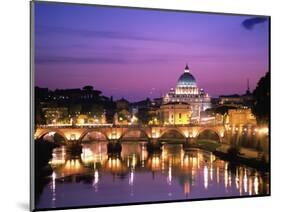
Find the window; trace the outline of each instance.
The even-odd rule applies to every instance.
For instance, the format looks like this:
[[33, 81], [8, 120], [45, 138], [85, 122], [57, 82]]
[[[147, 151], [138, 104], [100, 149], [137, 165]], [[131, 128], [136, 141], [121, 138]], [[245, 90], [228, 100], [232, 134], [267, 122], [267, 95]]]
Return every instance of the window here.
[[181, 119], [181, 113], [179, 113], [179, 119]]

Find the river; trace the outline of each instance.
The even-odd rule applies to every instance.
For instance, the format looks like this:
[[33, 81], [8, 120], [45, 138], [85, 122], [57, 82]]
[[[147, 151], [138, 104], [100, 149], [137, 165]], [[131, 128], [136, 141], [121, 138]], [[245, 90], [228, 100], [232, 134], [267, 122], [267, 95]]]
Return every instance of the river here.
[[49, 162], [53, 170], [37, 199], [36, 209], [65, 207], [96, 206], [110, 204], [121, 204], [141, 202], [181, 200], [186, 200], [212, 198], [265, 195], [269, 194], [269, 174], [246, 166], [235, 166], [226, 161], [219, 159], [210, 152], [198, 149], [192, 149], [184, 151], [181, 144], [164, 144], [161, 152], [153, 154], [148, 154], [145, 143], [141, 142], [126, 142], [122, 143], [122, 150], [120, 155], [107, 155], [107, 142], [94, 142], [96, 143], [83, 144], [82, 155], [74, 157], [67, 155], [64, 146], [54, 149], [52, 158]]

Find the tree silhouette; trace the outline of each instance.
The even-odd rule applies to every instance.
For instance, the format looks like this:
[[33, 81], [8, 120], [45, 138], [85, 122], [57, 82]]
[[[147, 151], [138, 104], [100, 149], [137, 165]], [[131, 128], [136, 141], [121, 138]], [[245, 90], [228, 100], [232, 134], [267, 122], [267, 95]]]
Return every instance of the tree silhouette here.
[[258, 83], [256, 88], [253, 93], [254, 99], [255, 99], [253, 107], [253, 112], [257, 118], [258, 123], [261, 124], [266, 124], [269, 122], [270, 104], [270, 75], [268, 71], [265, 76], [260, 79]]

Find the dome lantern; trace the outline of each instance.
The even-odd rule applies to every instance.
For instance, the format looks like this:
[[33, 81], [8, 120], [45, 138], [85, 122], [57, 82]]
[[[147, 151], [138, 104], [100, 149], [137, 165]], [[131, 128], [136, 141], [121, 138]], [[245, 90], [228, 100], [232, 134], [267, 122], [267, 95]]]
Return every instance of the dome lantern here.
[[186, 66], [184, 70], [185, 73], [189, 73], [189, 71], [190, 73], [189, 68], [187, 63]]
[[177, 87], [197, 87], [195, 78], [194, 77], [190, 72], [188, 65], [187, 64], [184, 70], [184, 73], [180, 76], [177, 82]]

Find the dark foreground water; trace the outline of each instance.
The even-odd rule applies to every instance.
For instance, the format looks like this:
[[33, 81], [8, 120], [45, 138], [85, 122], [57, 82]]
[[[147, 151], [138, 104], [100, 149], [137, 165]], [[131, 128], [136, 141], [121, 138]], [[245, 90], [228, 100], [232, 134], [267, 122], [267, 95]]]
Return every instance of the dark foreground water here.
[[65, 147], [54, 149], [53, 154], [53, 158], [50, 162], [53, 172], [38, 199], [36, 208], [70, 207], [141, 202], [191, 199], [221, 197], [236, 196], [263, 195], [269, 193], [269, 178], [268, 173], [263, 173], [251, 168], [244, 166], [233, 166], [227, 162], [215, 157], [212, 153], [201, 150], [195, 149], [183, 152], [182, 145], [178, 144], [164, 144], [162, 153], [149, 155], [146, 150], [145, 143], [128, 142], [122, 144], [122, 152], [120, 156], [116, 155], [112, 156], [107, 155], [107, 145], [106, 141], [83, 145], [83, 152], [80, 157], [71, 157], [65, 153]]

